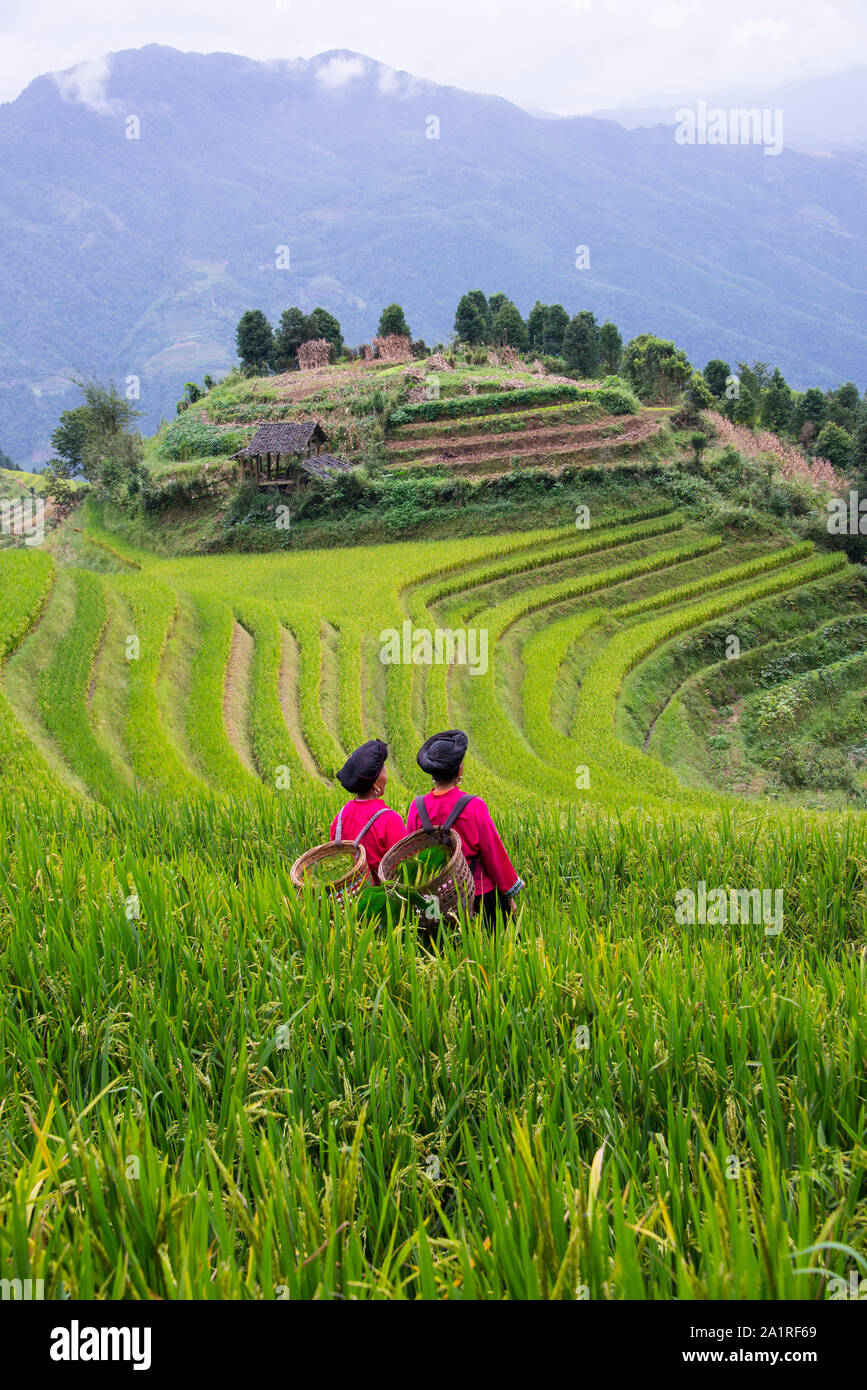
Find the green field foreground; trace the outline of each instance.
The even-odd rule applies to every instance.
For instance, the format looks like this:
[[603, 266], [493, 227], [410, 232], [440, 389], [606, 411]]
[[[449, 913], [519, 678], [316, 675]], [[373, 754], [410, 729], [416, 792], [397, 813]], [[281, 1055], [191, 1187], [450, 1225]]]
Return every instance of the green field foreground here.
[[[45, 1279], [47, 1297], [242, 1298], [824, 1299], [829, 1276], [865, 1266], [867, 836], [864, 815], [838, 799], [801, 806], [732, 798], [706, 780], [687, 786], [658, 731], [678, 715], [681, 692], [719, 665], [732, 632], [751, 650], [803, 654], [830, 620], [855, 631], [864, 611], [863, 577], [840, 559], [773, 537], [760, 544], [707, 534], [663, 505], [651, 513], [594, 518], [593, 528], [337, 551], [165, 560], [131, 550], [86, 509], [79, 565], [60, 564], [45, 551], [0, 553], [0, 727], [5, 752], [0, 837], [0, 958], [3, 1067], [0, 1274]], [[471, 733], [466, 785], [486, 796], [527, 885], [519, 916], [494, 934], [472, 925], [430, 944], [402, 924], [388, 933], [293, 890], [288, 869], [299, 851], [324, 837], [339, 796], [330, 782], [347, 749], [374, 733], [389, 738], [392, 804], [427, 788], [413, 758], [423, 732], [456, 721]], [[485, 629], [489, 668], [382, 664], [380, 633], [404, 624]], [[754, 922], [680, 924], [677, 895], [699, 887], [782, 892], [782, 930]]]

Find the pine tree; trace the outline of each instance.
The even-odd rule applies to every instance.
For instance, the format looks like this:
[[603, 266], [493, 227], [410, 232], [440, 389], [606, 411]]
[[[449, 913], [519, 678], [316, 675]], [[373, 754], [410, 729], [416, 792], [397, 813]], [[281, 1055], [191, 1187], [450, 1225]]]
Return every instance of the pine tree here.
[[249, 310], [243, 314], [237, 326], [236, 335], [237, 351], [243, 367], [265, 373], [272, 359], [274, 347], [274, 335], [270, 324], [261, 310]]
[[481, 290], [474, 290], [463, 295], [459, 301], [456, 312], [454, 330], [459, 340], [472, 345], [484, 344], [489, 341], [490, 324], [487, 301]]
[[704, 368], [703, 375], [713, 396], [719, 400], [724, 398], [728, 381], [732, 374], [730, 365], [722, 359], [711, 359]]
[[527, 320], [528, 338], [528, 345], [530, 350], [540, 353], [547, 351], [544, 342], [545, 329], [550, 307], [537, 300], [531, 310]]
[[599, 330], [599, 351], [602, 364], [607, 372], [612, 375], [618, 373], [623, 346], [621, 334], [615, 324], [608, 319]]
[[298, 307], [292, 307], [283, 311], [278, 329], [274, 336], [273, 361], [276, 369], [280, 371], [290, 370], [297, 367], [297, 351], [302, 343], [316, 336], [311, 320]]
[[599, 363], [599, 330], [594, 314], [590, 311], [582, 311], [570, 321], [564, 335], [562, 354], [568, 368], [586, 377], [592, 376], [597, 370]]
[[494, 344], [506, 344], [521, 352], [525, 351], [528, 343], [528, 329], [516, 305], [503, 296], [503, 301], [499, 303], [494, 315], [491, 332], [491, 338]]
[[411, 332], [406, 320], [403, 308], [398, 304], [394, 303], [389, 305], [382, 311], [376, 336], [382, 337], [393, 335], [406, 336], [411, 338]]
[[761, 406], [761, 421], [768, 428], [778, 433], [784, 432], [790, 426], [793, 406], [793, 393], [777, 367], [762, 397]]
[[544, 354], [558, 357], [562, 355], [564, 335], [569, 324], [569, 316], [562, 305], [556, 304], [548, 307], [543, 329], [542, 350]]

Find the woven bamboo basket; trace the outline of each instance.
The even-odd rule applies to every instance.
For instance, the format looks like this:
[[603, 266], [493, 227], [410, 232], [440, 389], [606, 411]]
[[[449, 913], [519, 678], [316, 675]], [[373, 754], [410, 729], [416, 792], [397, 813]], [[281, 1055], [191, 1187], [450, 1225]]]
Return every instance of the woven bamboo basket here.
[[340, 841], [318, 845], [303, 853], [293, 864], [290, 871], [290, 878], [296, 888], [301, 890], [308, 881], [307, 875], [312, 867], [326, 859], [342, 857], [347, 860], [347, 872], [329, 883], [317, 884], [342, 901], [354, 900], [365, 886], [370, 885], [373, 881], [363, 845], [355, 845], [353, 841]]
[[460, 838], [454, 828], [447, 831], [437, 827], [432, 831], [418, 830], [405, 837], [387, 851], [379, 866], [380, 881], [386, 888], [395, 888], [398, 883], [397, 875], [401, 864], [426, 849], [443, 846], [451, 852], [446, 867], [428, 881], [417, 886], [417, 891], [423, 895], [436, 897], [439, 905], [441, 916], [456, 920], [462, 910], [468, 913], [472, 908], [475, 894], [473, 874], [464, 855]]

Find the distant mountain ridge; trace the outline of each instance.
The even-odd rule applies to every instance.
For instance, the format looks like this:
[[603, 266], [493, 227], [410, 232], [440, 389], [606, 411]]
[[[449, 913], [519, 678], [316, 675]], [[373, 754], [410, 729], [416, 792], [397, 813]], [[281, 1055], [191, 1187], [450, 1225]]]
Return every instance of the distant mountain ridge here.
[[[867, 142], [867, 102], [863, 99], [867, 86], [867, 68], [858, 67], [830, 76], [806, 78], [770, 86], [762, 92], [739, 92], [731, 99], [721, 100], [718, 93], [711, 98], [704, 94], [710, 106], [781, 108], [784, 112], [787, 143], [793, 148], [808, 152], [863, 145]], [[628, 129], [659, 124], [674, 125], [677, 108], [694, 104], [690, 96], [656, 106], [600, 110], [590, 113], [596, 118], [614, 120]]]
[[[74, 401], [65, 378], [72, 371], [139, 380], [145, 427], [172, 413], [185, 381], [232, 365], [235, 324], [244, 308], [261, 307], [275, 321], [283, 307], [321, 304], [339, 317], [348, 343], [369, 340], [385, 303], [401, 301], [414, 334], [433, 342], [449, 334], [458, 297], [466, 288], [504, 289], [526, 314], [536, 297], [615, 319], [626, 337], [649, 330], [674, 338], [700, 366], [711, 356], [761, 358], [779, 364], [794, 385], [832, 385], [861, 373], [867, 357], [867, 154], [862, 150], [819, 159], [788, 151], [771, 160], [757, 147], [679, 147], [669, 129], [625, 130], [610, 121], [589, 118], [543, 119], [502, 100], [424, 82], [351, 52], [337, 51], [306, 61], [261, 63], [227, 54], [203, 55], [149, 45], [58, 76], [41, 76], [0, 113], [0, 446], [20, 463], [45, 457], [57, 412]], [[590, 246], [590, 270], [575, 269], [576, 246]]]

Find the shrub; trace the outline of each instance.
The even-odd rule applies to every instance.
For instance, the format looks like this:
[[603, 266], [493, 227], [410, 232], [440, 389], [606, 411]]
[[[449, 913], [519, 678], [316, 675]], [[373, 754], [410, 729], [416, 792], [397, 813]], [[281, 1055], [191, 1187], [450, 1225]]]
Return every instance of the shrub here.
[[169, 425], [157, 451], [159, 457], [175, 460], [210, 457], [226, 457], [236, 452], [246, 442], [250, 432], [245, 429], [225, 429], [198, 418], [191, 418], [187, 412]]
[[690, 444], [694, 452], [694, 456], [696, 464], [700, 464], [702, 457], [708, 446], [709, 441], [707, 435], [697, 430], [690, 435]]
[[590, 393], [595, 400], [596, 398], [609, 414], [617, 415], [626, 414], [636, 414], [640, 409], [640, 404], [637, 398], [625, 383], [616, 377], [609, 377], [596, 392]]
[[829, 421], [822, 428], [815, 443], [815, 451], [817, 455], [828, 460], [836, 470], [845, 470], [852, 463], [854, 455], [854, 442], [849, 432], [842, 427]]
[[388, 418], [389, 425], [393, 427], [419, 420], [433, 420], [491, 413], [506, 405], [511, 408], [524, 405], [528, 406], [556, 403], [560, 401], [595, 398], [599, 394], [566, 384], [556, 384], [549, 386], [524, 388], [507, 391], [493, 391], [477, 396], [441, 398], [404, 406], [393, 412]]
[[690, 407], [696, 411], [713, 407], [714, 403], [714, 397], [704, 377], [696, 370], [688, 382], [684, 393], [686, 402]]
[[563, 375], [566, 371], [566, 365], [562, 358], [543, 354], [541, 357], [541, 362], [546, 372], [556, 375]]
[[231, 471], [231, 466], [215, 465], [190, 467], [162, 480], [148, 479], [140, 494], [142, 506], [148, 511], [159, 511], [171, 506], [194, 506], [220, 492], [228, 482]]
[[747, 532], [760, 529], [763, 524], [754, 510], [750, 507], [741, 507], [729, 502], [720, 502], [711, 508], [707, 518], [707, 529], [716, 535], [724, 531], [736, 531]]
[[785, 786], [793, 790], [813, 789], [834, 791], [842, 790], [851, 795], [855, 795], [858, 789], [855, 771], [844, 755], [823, 745], [809, 741], [802, 745], [795, 742], [784, 745], [776, 762], [776, 767], [781, 780]]

